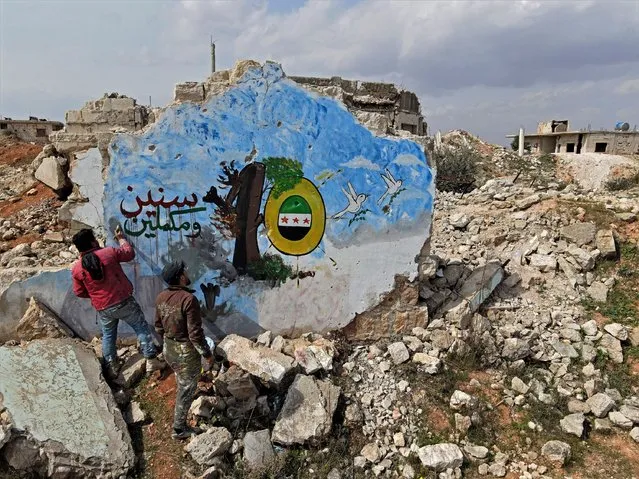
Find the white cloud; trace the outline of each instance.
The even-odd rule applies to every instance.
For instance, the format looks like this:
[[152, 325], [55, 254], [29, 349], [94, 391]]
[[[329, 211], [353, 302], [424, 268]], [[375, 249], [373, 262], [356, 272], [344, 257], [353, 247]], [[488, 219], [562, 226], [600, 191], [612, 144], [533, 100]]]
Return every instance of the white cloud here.
[[361, 168], [380, 172], [381, 168], [370, 160], [361, 156], [357, 156], [349, 161], [340, 165], [349, 168], [354, 168], [352, 169]]
[[396, 157], [392, 162], [399, 165], [408, 166], [425, 166], [422, 161], [421, 161], [415, 156], [411, 154], [401, 154]]
[[627, 80], [620, 84], [615, 91], [617, 94], [624, 95], [636, 92], [639, 92], [639, 79], [630, 79], [632, 80]]

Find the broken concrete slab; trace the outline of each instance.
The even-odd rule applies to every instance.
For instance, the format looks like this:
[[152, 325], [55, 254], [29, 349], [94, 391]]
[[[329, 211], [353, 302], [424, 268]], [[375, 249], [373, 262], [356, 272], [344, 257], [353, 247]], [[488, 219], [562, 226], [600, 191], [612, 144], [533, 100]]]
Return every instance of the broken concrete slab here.
[[596, 235], [595, 242], [597, 248], [601, 253], [601, 258], [606, 259], [615, 259], [617, 256], [617, 249], [614, 235], [612, 230], [599, 230]]
[[584, 245], [594, 243], [597, 231], [596, 224], [588, 222], [579, 222], [561, 228], [560, 235], [564, 238], [580, 247]]
[[259, 431], [249, 432], [244, 436], [244, 460], [252, 467], [259, 467], [269, 460], [274, 456], [274, 452], [270, 437], [270, 432], [267, 428]]
[[114, 382], [119, 385], [126, 388], [131, 388], [143, 377], [146, 371], [146, 359], [141, 354], [137, 353], [128, 358], [122, 367], [118, 376]]
[[56, 157], [51, 156], [43, 159], [42, 162], [34, 174], [35, 178], [47, 186], [54, 190], [60, 190], [67, 184], [67, 179], [63, 169]]
[[210, 466], [214, 464], [215, 458], [226, 453], [230, 447], [233, 441], [231, 433], [225, 427], [212, 427], [205, 432], [193, 438], [184, 449], [190, 454], [194, 461], [203, 466]]
[[13, 467], [23, 472], [49, 476], [65, 473], [67, 477], [87, 477], [124, 476], [134, 467], [135, 459], [127, 427], [108, 386], [103, 380], [99, 362], [91, 350], [81, 343], [68, 339], [35, 340], [24, 346], [0, 347], [0, 396], [13, 421], [12, 437], [2, 450], [5, 459]]
[[234, 334], [228, 336], [218, 345], [217, 350], [230, 362], [237, 365], [245, 371], [265, 382], [277, 385], [281, 383], [284, 378], [293, 368], [293, 359], [283, 354], [268, 348], [257, 345], [248, 339]]
[[309, 376], [298, 374], [289, 389], [283, 406], [274, 426], [272, 434], [272, 441], [283, 445], [300, 444], [319, 439], [329, 433], [332, 427], [332, 419], [335, 412], [340, 394], [340, 388], [327, 381], [321, 381]]
[[30, 341], [37, 339], [74, 337], [73, 333], [62, 321], [58, 316], [41, 303], [32, 297], [29, 302], [29, 307], [20, 321], [16, 329], [16, 333], [21, 340]]
[[459, 292], [460, 296], [468, 301], [471, 312], [475, 312], [479, 307], [492, 293], [496, 287], [500, 284], [504, 277], [504, 271], [502, 265], [496, 262], [490, 262], [485, 265], [474, 269], [471, 274], [464, 282]]

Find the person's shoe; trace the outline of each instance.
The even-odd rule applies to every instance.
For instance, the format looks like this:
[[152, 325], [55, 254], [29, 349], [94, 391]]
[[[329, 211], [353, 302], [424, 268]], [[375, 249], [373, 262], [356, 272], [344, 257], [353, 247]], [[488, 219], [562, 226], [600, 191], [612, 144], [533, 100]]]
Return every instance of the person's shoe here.
[[113, 380], [117, 378], [119, 374], [121, 366], [117, 360], [114, 360], [105, 362], [104, 367], [104, 372], [106, 379]]
[[172, 434], [172, 438], [176, 440], [183, 440], [188, 439], [204, 432], [200, 428], [187, 426], [186, 428], [180, 429], [174, 429]]
[[147, 374], [150, 374], [156, 371], [160, 371], [164, 369], [167, 365], [168, 364], [164, 361], [156, 357], [157, 358], [147, 359], [146, 362], [146, 370]]

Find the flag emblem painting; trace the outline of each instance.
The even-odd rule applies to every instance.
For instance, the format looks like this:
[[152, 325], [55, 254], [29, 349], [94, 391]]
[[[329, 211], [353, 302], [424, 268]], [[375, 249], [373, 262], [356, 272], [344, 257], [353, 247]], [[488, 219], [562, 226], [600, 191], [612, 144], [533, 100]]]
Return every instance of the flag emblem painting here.
[[302, 178], [296, 185], [276, 197], [271, 193], [268, 198], [265, 207], [265, 224], [270, 241], [277, 250], [287, 255], [300, 256], [308, 254], [318, 246], [323, 236], [325, 227], [326, 217], [325, 209], [322, 197], [315, 185], [306, 178]]
[[292, 241], [298, 241], [304, 238], [310, 230], [312, 223], [312, 219], [311, 208], [305, 199], [298, 195], [294, 195], [288, 197], [281, 205], [278, 217], [278, 229], [281, 235], [285, 238]]

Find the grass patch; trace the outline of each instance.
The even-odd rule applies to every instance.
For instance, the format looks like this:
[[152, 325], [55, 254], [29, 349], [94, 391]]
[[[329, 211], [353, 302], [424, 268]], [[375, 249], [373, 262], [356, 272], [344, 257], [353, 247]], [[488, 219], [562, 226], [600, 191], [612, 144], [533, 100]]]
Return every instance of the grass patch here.
[[608, 295], [606, 303], [598, 303], [589, 298], [584, 298], [581, 303], [587, 311], [597, 311], [610, 320], [616, 322], [630, 326], [639, 326], [639, 248], [633, 244], [625, 243], [620, 246], [620, 261], [612, 266], [608, 262], [602, 263], [607, 275], [614, 275], [618, 278]]
[[609, 228], [614, 216], [610, 210], [606, 209], [602, 203], [597, 202], [580, 200], [581, 201], [565, 200], [558, 200], [558, 209], [560, 213], [572, 216], [576, 216], [576, 211], [579, 207], [585, 211], [584, 218], [584, 222], [592, 222], [600, 229], [605, 228]]
[[630, 189], [634, 187], [639, 186], [639, 172], [631, 176], [615, 178], [608, 180], [605, 184], [605, 188], [609, 191], [621, 191]]

